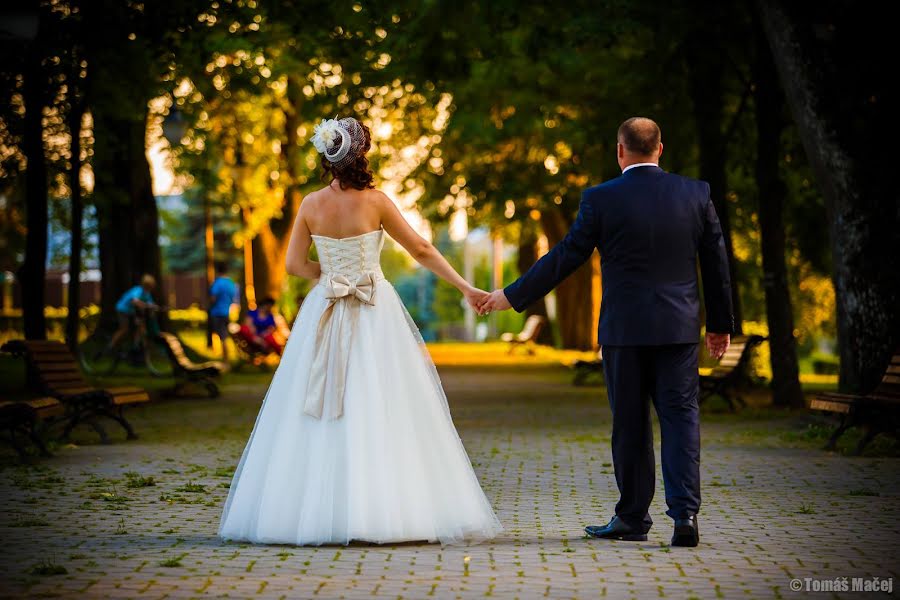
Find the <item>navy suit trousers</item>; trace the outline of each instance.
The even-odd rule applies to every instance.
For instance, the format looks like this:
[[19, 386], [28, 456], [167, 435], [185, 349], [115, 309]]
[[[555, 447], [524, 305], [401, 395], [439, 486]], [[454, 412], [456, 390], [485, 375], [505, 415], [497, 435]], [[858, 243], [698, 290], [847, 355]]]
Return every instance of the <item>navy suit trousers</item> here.
[[700, 460], [698, 344], [672, 344], [657, 346], [602, 346], [603, 362], [610, 406], [613, 414], [612, 449], [615, 473], [620, 499], [616, 507], [616, 515], [628, 524], [646, 533], [653, 523], [648, 513], [655, 489], [655, 462], [650, 403], [655, 407], [660, 425], [662, 466], [668, 515], [675, 519], [698, 513], [700, 505]]

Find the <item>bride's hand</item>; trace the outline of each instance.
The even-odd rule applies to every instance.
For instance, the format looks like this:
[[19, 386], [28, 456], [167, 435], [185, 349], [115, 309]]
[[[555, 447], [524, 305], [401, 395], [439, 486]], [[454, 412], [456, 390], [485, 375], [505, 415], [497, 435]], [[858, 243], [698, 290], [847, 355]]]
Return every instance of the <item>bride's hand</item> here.
[[482, 313], [477, 306], [488, 296], [488, 292], [482, 290], [471, 286], [470, 286], [462, 291], [466, 301], [473, 310], [481, 316]]

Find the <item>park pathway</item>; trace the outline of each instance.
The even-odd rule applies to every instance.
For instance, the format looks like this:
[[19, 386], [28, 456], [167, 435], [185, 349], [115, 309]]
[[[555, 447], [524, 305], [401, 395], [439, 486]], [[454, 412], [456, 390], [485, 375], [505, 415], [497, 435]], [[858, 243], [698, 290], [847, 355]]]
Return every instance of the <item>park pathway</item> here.
[[[600, 388], [572, 388], [563, 369], [455, 368], [441, 370], [455, 420], [485, 490], [507, 530], [497, 540], [469, 547], [419, 545], [300, 548], [222, 543], [215, 534], [228, 483], [266, 388], [258, 384], [235, 384], [218, 400], [196, 399], [161, 402], [133, 413], [141, 440], [61, 448], [56, 457], [26, 468], [5, 461], [0, 472], [0, 537], [0, 597], [123, 598], [517, 598], [711, 598], [836, 597], [832, 594], [792, 593], [791, 579], [893, 578], [895, 594], [900, 583], [897, 558], [900, 538], [900, 460], [892, 458], [849, 458], [792, 443], [791, 425], [779, 420], [709, 417], [704, 424], [704, 502], [701, 518], [701, 545], [698, 549], [669, 548], [670, 522], [664, 514], [660, 476], [652, 514], [657, 523], [645, 544], [584, 539], [581, 526], [603, 522], [610, 516], [617, 496], [610, 463], [608, 410]], [[850, 593], [839, 597], [873, 597]]]

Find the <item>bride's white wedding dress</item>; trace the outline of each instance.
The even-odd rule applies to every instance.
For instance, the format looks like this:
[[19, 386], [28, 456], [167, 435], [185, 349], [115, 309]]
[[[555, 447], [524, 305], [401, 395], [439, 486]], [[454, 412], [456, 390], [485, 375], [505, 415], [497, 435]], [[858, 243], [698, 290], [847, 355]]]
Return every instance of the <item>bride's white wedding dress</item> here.
[[355, 540], [382, 543], [419, 540], [447, 543], [490, 538], [503, 530], [478, 482], [452, 421], [442, 386], [419, 333], [392, 285], [385, 280], [378, 263], [385, 233], [381, 230], [343, 239], [314, 236], [323, 276], [304, 302], [235, 473], [221, 519], [219, 534], [223, 539], [267, 543], [306, 544], [345, 544]]

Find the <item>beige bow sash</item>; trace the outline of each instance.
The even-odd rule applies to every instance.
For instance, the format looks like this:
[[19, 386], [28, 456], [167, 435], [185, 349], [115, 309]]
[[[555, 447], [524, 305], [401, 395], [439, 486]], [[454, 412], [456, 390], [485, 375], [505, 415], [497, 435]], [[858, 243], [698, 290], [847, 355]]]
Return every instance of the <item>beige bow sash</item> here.
[[329, 275], [323, 283], [325, 287], [325, 298], [330, 301], [319, 321], [316, 337], [316, 347], [307, 392], [304, 413], [318, 419], [334, 420], [343, 415], [343, 398], [351, 343], [362, 304], [374, 305], [374, 296], [377, 279], [374, 272], [361, 273], [354, 282], [347, 276], [339, 274]]

